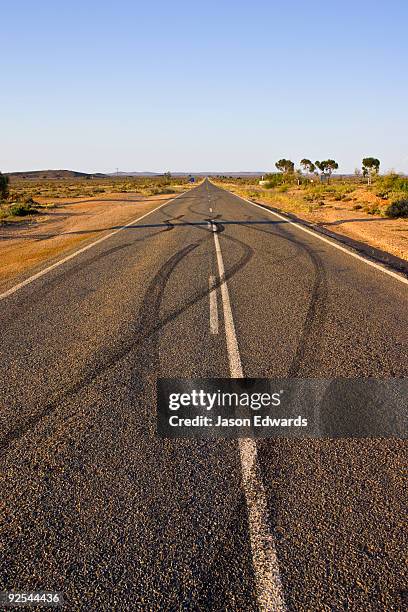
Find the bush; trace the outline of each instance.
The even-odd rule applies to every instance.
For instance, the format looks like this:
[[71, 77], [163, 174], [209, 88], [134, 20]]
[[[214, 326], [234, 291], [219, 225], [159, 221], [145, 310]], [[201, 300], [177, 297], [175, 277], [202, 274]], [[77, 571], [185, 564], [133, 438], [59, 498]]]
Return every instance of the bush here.
[[9, 214], [13, 216], [25, 216], [33, 213], [37, 210], [31, 205], [35, 203], [32, 200], [28, 202], [15, 203], [10, 206], [9, 210]]
[[264, 183], [265, 188], [270, 189], [274, 188], [281, 185], [285, 183], [285, 178], [283, 174], [279, 173], [280, 174], [267, 174], [265, 177], [265, 185]]
[[402, 198], [393, 201], [385, 210], [385, 216], [392, 218], [404, 217], [408, 217], [408, 198]]
[[158, 195], [167, 194], [173, 194], [177, 191], [172, 188], [160, 188], [157, 193]]
[[392, 173], [378, 178], [376, 181], [376, 191], [377, 195], [381, 197], [386, 199], [394, 192], [399, 192], [408, 193], [408, 178], [405, 178], [397, 174]]
[[0, 172], [0, 200], [5, 199], [8, 197], [9, 191], [8, 184], [9, 186], [9, 178]]
[[35, 202], [31, 196], [26, 196], [22, 198], [21, 202], [28, 205], [28, 206], [33, 207], [37, 206], [38, 204], [39, 203]]

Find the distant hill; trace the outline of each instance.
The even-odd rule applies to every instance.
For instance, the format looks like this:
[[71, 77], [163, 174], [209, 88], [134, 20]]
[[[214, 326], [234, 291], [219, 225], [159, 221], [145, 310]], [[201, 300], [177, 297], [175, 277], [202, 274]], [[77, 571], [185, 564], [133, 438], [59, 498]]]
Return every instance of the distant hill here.
[[[190, 175], [197, 176], [261, 176], [267, 173], [264, 171], [255, 171], [253, 172], [171, 172], [171, 176], [186, 176]], [[115, 173], [111, 173], [107, 176], [117, 176], [121, 177], [132, 176], [142, 176], [146, 177], [151, 176], [163, 176], [164, 173], [146, 172], [138, 172], [134, 171], [128, 172], [123, 172], [122, 171]]]
[[[78, 179], [95, 178], [95, 179], [120, 177], [156, 177], [163, 176], [164, 173], [151, 172], [147, 171], [143, 172], [135, 171], [126, 172], [122, 171], [108, 174], [100, 173], [87, 173], [69, 170], [49, 170], [40, 170], [20, 172], [10, 172], [5, 174], [11, 178], [20, 179], [66, 180], [78, 178]], [[186, 176], [190, 175], [203, 177], [204, 176], [221, 176], [234, 177], [243, 176], [255, 177], [260, 176], [266, 173], [265, 171], [243, 172], [171, 172], [172, 176]]]
[[120, 172], [116, 172], [107, 174], [107, 176], [111, 177], [120, 176], [118, 177], [135, 176], [147, 177], [150, 176], [159, 176], [163, 174], [164, 173], [145, 172], [141, 172], [133, 171], [129, 172], [119, 171]]
[[96, 173], [92, 174], [69, 170], [40, 170], [36, 171], [32, 171], [4, 173], [11, 178], [30, 179], [62, 179], [85, 178], [107, 178], [108, 175], [100, 173]]
[[253, 177], [262, 176], [268, 173], [265, 171], [254, 171], [232, 172], [225, 171], [221, 172], [203, 172], [191, 173], [192, 175], [199, 176], [217, 176], [236, 177], [240, 177], [238, 176], [245, 177], [243, 176], [249, 177]]

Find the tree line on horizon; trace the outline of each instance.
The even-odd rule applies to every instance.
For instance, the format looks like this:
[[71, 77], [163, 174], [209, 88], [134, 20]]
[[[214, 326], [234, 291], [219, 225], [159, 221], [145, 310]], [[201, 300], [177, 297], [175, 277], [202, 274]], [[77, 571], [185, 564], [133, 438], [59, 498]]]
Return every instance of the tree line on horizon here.
[[[318, 160], [313, 163], [310, 159], [304, 158], [300, 161], [300, 166], [301, 168], [295, 171], [295, 165], [293, 161], [288, 159], [282, 158], [275, 163], [275, 166], [279, 172], [286, 175], [301, 174], [303, 172], [307, 174], [314, 174], [318, 175], [318, 171], [329, 180], [333, 172], [339, 168], [339, 164], [333, 159], [329, 159], [320, 161]], [[369, 186], [372, 181], [372, 177], [379, 173], [380, 164], [380, 160], [374, 157], [367, 157], [362, 159], [362, 173], [364, 177], [367, 177]]]

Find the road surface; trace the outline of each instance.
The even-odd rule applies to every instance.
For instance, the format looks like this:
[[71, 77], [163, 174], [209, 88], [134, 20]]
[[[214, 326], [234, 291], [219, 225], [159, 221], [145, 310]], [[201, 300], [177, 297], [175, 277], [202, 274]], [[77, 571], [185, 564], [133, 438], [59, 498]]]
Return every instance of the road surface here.
[[[408, 377], [408, 285], [283, 220], [205, 181], [142, 219], [56, 267], [0, 300], [1, 356], [0, 418], [1, 422], [0, 582], [2, 590], [50, 589], [63, 592], [68, 610], [351, 610], [356, 611], [403, 610], [408, 602], [404, 570], [406, 495], [402, 478], [407, 446], [400, 439], [334, 440], [259, 440], [249, 448], [235, 440], [162, 440], [156, 436], [155, 380], [159, 377], [229, 377], [234, 375], [234, 349], [244, 377]], [[224, 268], [226, 282], [220, 286], [220, 262]]]

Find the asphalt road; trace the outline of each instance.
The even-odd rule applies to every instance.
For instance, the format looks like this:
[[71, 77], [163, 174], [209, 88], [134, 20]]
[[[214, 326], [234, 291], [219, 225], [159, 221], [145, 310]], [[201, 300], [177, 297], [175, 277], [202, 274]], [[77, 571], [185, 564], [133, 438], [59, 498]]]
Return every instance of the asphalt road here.
[[[200, 378], [233, 376], [224, 300], [218, 284], [210, 321], [209, 277], [219, 278], [219, 264], [211, 219], [215, 219], [242, 372], [244, 377], [379, 378], [408, 376], [408, 286], [384, 273], [215, 186], [205, 182], [141, 220], [73, 258], [0, 301], [1, 346], [0, 420], [1, 424], [0, 589], [62, 591], [68, 610], [250, 610], [256, 609], [385, 611], [406, 609], [408, 596], [404, 561], [407, 545], [404, 525], [406, 514], [406, 443], [398, 439], [258, 440], [252, 448], [234, 440], [164, 440], [156, 437], [156, 377]], [[255, 472], [248, 471], [247, 460], [256, 460]]]

